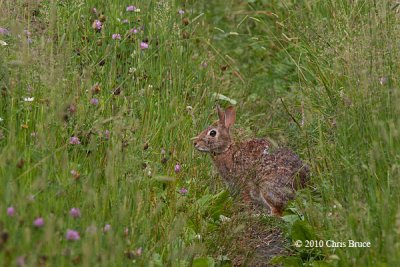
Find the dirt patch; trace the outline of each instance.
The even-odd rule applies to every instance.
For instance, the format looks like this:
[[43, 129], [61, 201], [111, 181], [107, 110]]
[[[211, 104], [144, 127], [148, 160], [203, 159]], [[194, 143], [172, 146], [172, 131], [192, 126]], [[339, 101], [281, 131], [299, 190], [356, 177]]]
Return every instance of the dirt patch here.
[[272, 227], [263, 222], [258, 219], [253, 219], [247, 223], [245, 228], [243, 230], [243, 235], [236, 239], [238, 251], [232, 257], [232, 262], [233, 266], [274, 266], [268, 263], [272, 258], [279, 255], [283, 255], [286, 253], [285, 246], [285, 241], [279, 228]]
[[253, 211], [242, 211], [232, 216], [230, 221], [222, 223], [220, 230], [220, 235], [225, 237], [220, 244], [220, 255], [226, 255], [230, 260], [232, 266], [276, 266], [269, 263], [272, 258], [276, 256], [288, 254], [287, 248], [289, 245], [282, 233], [282, 227], [284, 222], [279, 218], [269, 217], [263, 214], [259, 215]]

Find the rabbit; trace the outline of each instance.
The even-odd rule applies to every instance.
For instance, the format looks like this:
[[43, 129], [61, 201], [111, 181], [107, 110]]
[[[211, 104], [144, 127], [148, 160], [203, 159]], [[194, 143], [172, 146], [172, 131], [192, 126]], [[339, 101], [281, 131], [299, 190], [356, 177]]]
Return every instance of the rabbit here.
[[270, 211], [271, 215], [276, 216], [281, 216], [287, 202], [294, 198], [296, 190], [304, 186], [307, 182], [309, 174], [309, 168], [292, 150], [285, 148], [274, 149], [272, 143], [266, 139], [252, 139], [240, 142], [235, 142], [230, 134], [230, 130], [235, 122], [236, 116], [235, 108], [231, 106], [224, 110], [217, 106], [217, 112], [219, 120], [214, 123], [197, 136], [192, 138], [194, 146], [198, 151], [210, 153], [215, 166], [227, 185], [230, 192], [235, 195], [237, 194], [241, 195], [245, 203], [260, 205]]

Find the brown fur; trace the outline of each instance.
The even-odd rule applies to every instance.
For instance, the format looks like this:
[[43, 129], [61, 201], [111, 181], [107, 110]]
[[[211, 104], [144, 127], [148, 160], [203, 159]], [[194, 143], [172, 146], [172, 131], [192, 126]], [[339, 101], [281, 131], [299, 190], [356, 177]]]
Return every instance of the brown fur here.
[[[306, 183], [309, 172], [308, 166], [302, 162], [300, 158], [292, 151], [286, 148], [282, 148], [274, 150], [271, 143], [265, 139], [253, 139], [241, 142], [233, 142], [229, 129], [235, 123], [235, 111], [233, 107], [229, 107], [224, 111], [217, 106], [219, 121], [210, 126], [196, 137], [194, 139], [194, 146], [200, 151], [211, 153], [214, 164], [225, 181], [228, 187], [233, 194], [240, 194], [245, 201], [261, 205], [269, 209], [274, 216], [281, 216], [287, 202], [294, 198], [296, 189], [303, 186]], [[216, 135], [212, 136], [215, 131]]]

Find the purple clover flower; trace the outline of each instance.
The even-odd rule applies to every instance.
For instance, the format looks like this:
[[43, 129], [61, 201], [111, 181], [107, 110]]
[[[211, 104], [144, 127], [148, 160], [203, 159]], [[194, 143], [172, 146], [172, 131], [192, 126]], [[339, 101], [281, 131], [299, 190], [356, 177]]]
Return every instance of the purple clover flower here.
[[9, 35], [9, 30], [8, 30], [5, 28], [0, 27], [0, 35]]
[[92, 98], [90, 101], [91, 104], [94, 105], [98, 105], [99, 103], [99, 99], [95, 98]]
[[179, 173], [181, 171], [181, 167], [179, 163], [177, 163], [174, 168], [175, 173]]
[[70, 173], [73, 177], [75, 179], [79, 179], [80, 177], [80, 173], [77, 171], [73, 169], [73, 170], [70, 171]]
[[382, 85], [382, 86], [387, 84], [388, 80], [388, 78], [386, 77], [381, 77], [379, 80], [380, 85]]
[[132, 12], [136, 10], [136, 7], [132, 5], [128, 6], [127, 5], [126, 11], [128, 12]]
[[141, 42], [140, 46], [140, 50], [141, 49], [143, 50], [148, 49], [149, 46], [148, 43], [144, 42]]
[[180, 194], [182, 195], [186, 195], [188, 192], [189, 191], [185, 188], [181, 188], [179, 191]]
[[33, 225], [37, 228], [40, 228], [44, 226], [44, 219], [42, 217], [38, 217], [40, 218], [35, 219], [33, 224], [35, 224]]
[[129, 33], [134, 34], [136, 34], [140, 31], [138, 29], [134, 28], [132, 29], [131, 30], [130, 28]]
[[80, 237], [79, 232], [78, 232], [74, 230], [68, 229], [66, 235], [66, 239], [71, 241], [75, 241], [80, 239]]
[[111, 230], [111, 225], [110, 224], [106, 224], [103, 229], [104, 232], [107, 232]]
[[11, 206], [12, 207], [8, 207], [7, 210], [7, 215], [10, 217], [14, 217], [15, 215], [15, 208]]
[[111, 134], [109, 130], [105, 130], [104, 135], [107, 140], [110, 138], [110, 134]]
[[140, 247], [136, 249], [134, 254], [137, 256], [141, 256], [143, 251], [142, 247]]
[[77, 145], [81, 144], [81, 143], [78, 137], [74, 136], [70, 138], [70, 142], [69, 143], [73, 145]]
[[16, 260], [16, 266], [21, 267], [26, 266], [26, 257], [24, 256], [19, 256]]
[[113, 34], [112, 35], [112, 39], [117, 40], [121, 40], [121, 35], [117, 33]]
[[97, 30], [101, 30], [103, 25], [101, 21], [97, 20], [96, 19], [93, 23], [92, 27]]
[[81, 217], [81, 213], [79, 208], [72, 208], [69, 213], [71, 217], [76, 218], [77, 218]]
[[186, 12], [185, 11], [181, 9], [181, 10], [178, 11], [179, 14], [182, 15]]

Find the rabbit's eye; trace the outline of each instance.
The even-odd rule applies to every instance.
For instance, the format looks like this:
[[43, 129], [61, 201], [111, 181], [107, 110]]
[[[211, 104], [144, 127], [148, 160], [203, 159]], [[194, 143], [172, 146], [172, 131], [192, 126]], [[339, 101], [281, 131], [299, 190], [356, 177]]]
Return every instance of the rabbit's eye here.
[[215, 137], [217, 133], [215, 130], [211, 130], [209, 133], [210, 136]]

